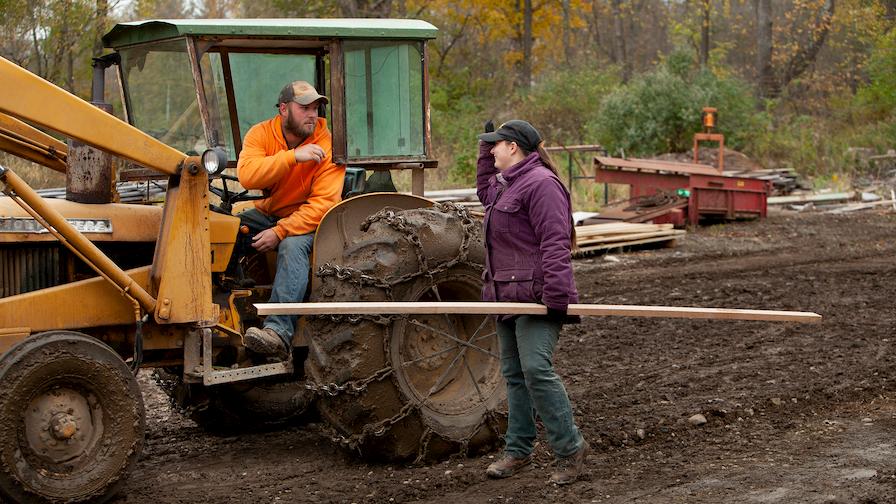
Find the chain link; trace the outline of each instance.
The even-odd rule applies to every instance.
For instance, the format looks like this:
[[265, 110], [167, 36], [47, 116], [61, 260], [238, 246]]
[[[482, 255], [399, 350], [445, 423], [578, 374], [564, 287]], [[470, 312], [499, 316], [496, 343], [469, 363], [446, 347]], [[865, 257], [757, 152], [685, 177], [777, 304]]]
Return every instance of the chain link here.
[[390, 280], [381, 279], [354, 268], [326, 263], [318, 268], [317, 277], [335, 276], [339, 280], [347, 281], [360, 287], [372, 286], [384, 289], [389, 297], [393, 300], [392, 291], [393, 286], [406, 282], [421, 276], [427, 276], [431, 278], [459, 264], [466, 264], [476, 270], [481, 270], [483, 266], [477, 263], [469, 262], [467, 258], [476, 223], [469, 213], [467, 209], [452, 202], [436, 203], [435, 208], [442, 212], [454, 214], [460, 221], [464, 233], [457, 257], [434, 268], [430, 269], [421, 241], [413, 228], [409, 226], [405, 217], [396, 214], [394, 210], [384, 209], [368, 217], [361, 226], [362, 231], [367, 231], [372, 223], [382, 220], [404, 235], [407, 240], [413, 245], [418, 262], [421, 266], [418, 270]]
[[306, 381], [305, 388], [319, 395], [326, 395], [332, 397], [336, 396], [343, 392], [346, 392], [355, 395], [359, 395], [364, 392], [369, 384], [375, 381], [379, 381], [390, 375], [394, 371], [390, 365], [375, 372], [369, 376], [363, 379], [350, 381], [340, 384], [333, 383], [325, 384], [318, 384], [309, 380]]
[[347, 323], [355, 325], [363, 321], [368, 321], [379, 325], [388, 326], [398, 320], [406, 319], [408, 315], [404, 314], [372, 315], [363, 314], [355, 315], [337, 315], [331, 314], [329, 315], [315, 315], [316, 318], [329, 321], [336, 323]]

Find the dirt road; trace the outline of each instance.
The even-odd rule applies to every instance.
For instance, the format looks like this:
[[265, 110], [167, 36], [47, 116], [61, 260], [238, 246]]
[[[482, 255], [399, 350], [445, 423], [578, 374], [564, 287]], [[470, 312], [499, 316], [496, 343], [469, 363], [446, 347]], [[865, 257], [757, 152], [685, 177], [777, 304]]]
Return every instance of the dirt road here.
[[[551, 459], [543, 441], [537, 450], [537, 465], [517, 477], [496, 482], [483, 476], [491, 457], [456, 459], [430, 466], [374, 465], [359, 462], [330, 443], [321, 424], [229, 437], [210, 436], [169, 409], [166, 398], [143, 373], [141, 379], [148, 413], [146, 446], [143, 457], [115, 503], [330, 502], [482, 502], [896, 503], [896, 292], [896, 214], [774, 215], [766, 221], [709, 226], [696, 230], [674, 248], [576, 260], [576, 276], [583, 303], [682, 305], [816, 311], [826, 317], [822, 325], [620, 318], [591, 318], [565, 329], [555, 363], [566, 381], [581, 429], [594, 448], [584, 480], [563, 489], [547, 485]], [[687, 420], [697, 413], [708, 421], [696, 427]]]

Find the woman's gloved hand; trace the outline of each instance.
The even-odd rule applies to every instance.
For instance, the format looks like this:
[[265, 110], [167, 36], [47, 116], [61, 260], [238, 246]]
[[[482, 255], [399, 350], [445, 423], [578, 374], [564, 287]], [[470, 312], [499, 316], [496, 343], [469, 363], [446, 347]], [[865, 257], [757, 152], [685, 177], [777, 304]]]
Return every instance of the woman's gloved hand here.
[[552, 321], [562, 323], [566, 322], [567, 318], [567, 309], [558, 309], [547, 307], [547, 318]]

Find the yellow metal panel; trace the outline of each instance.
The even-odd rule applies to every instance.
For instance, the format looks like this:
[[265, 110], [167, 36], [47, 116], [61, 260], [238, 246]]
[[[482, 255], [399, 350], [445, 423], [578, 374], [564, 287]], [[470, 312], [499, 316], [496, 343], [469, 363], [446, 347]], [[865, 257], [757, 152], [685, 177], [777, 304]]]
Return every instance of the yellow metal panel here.
[[[155, 320], [161, 324], [166, 324], [195, 322], [212, 323], [218, 319], [217, 306], [212, 303], [211, 262], [208, 199], [208, 176], [204, 170], [197, 170], [193, 175], [187, 167], [180, 177], [172, 177], [169, 181], [161, 228], [153, 262], [152, 285], [158, 287]], [[199, 158], [189, 158], [185, 166], [199, 163]]]
[[6, 329], [0, 328], [0, 356], [17, 343], [30, 335], [30, 328], [26, 327], [15, 327]]
[[58, 172], [65, 172], [67, 167], [65, 162], [57, 158], [48, 155], [45, 151], [6, 135], [0, 130], [0, 150], [29, 161], [45, 166]]
[[[111, 241], [118, 242], [154, 242], [157, 238], [162, 216], [162, 208], [157, 206], [129, 204], [86, 204], [73, 202], [61, 199], [48, 198], [43, 200], [46, 205], [58, 212], [68, 219], [108, 219], [112, 226], [112, 233], [86, 233], [87, 238], [95, 242]], [[8, 233], [0, 232], [0, 243], [9, 242], [37, 242], [56, 241], [56, 237], [49, 233]], [[29, 214], [10, 198], [0, 196], [0, 217], [13, 217], [30, 218]]]
[[221, 272], [225, 271], [231, 256], [234, 246], [240, 222], [239, 218], [214, 212], [210, 212], [210, 237], [212, 256], [211, 272]]
[[147, 312], [154, 312], [156, 300], [141, 286], [136, 283], [92, 242], [76, 229], [58, 212], [46, 204], [45, 200], [41, 197], [11, 170], [6, 169], [0, 172], [0, 181], [5, 182], [7, 194], [15, 194], [23, 208], [33, 213], [35, 218], [39, 217], [45, 220], [45, 227], [54, 229], [58, 239], [65, 241], [66, 246], [87, 263], [96, 271], [100, 273], [137, 301]]
[[[129, 325], [135, 322], [134, 306], [130, 300], [121, 294], [117, 287], [100, 276], [90, 279], [71, 283], [4, 298], [0, 298], [0, 328], [28, 327], [32, 333], [57, 329], [75, 329], [109, 325]], [[125, 273], [146, 290], [149, 282], [149, 266], [129, 270]]]
[[29, 121], [136, 163], [169, 174], [174, 174], [186, 156], [179, 151], [159, 141], [147, 134], [3, 58], [0, 58], [0, 90], [0, 112]]

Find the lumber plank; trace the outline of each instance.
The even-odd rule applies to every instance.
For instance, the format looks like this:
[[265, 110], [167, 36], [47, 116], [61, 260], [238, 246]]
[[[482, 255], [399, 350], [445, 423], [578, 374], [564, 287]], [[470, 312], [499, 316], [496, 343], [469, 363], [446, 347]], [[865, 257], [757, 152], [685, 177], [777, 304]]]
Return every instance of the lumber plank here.
[[671, 239], [686, 233], [685, 231], [666, 230], [650, 232], [600, 236], [588, 237], [581, 239], [577, 238], [577, 244], [582, 246], [592, 244], [602, 243], [634, 241], [647, 238], [660, 237], [667, 237]]
[[[532, 303], [486, 302], [321, 302], [317, 303], [255, 303], [259, 315], [335, 315], [430, 314], [493, 314], [518, 315], [522, 314], [543, 315], [547, 313], [546, 306]], [[742, 320], [817, 323], [823, 318], [814, 312], [690, 307], [587, 304], [573, 304], [568, 307], [568, 314], [584, 316], [613, 316], [732, 320]]]
[[674, 228], [672, 224], [655, 224], [633, 223], [614, 223], [610, 224], [595, 224], [575, 227], [576, 236], [586, 236], [638, 232], [642, 232], [666, 230]]
[[665, 236], [620, 242], [601, 243], [587, 244], [579, 246], [573, 250], [573, 255], [577, 257], [586, 253], [603, 250], [621, 249], [619, 248], [663, 242], [675, 242], [682, 234], [675, 235]]

